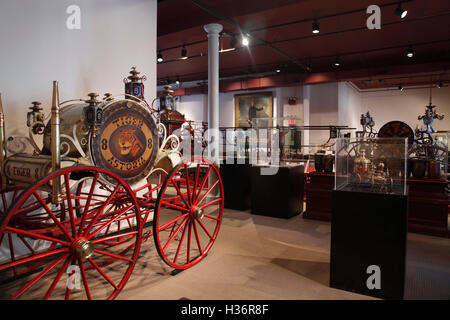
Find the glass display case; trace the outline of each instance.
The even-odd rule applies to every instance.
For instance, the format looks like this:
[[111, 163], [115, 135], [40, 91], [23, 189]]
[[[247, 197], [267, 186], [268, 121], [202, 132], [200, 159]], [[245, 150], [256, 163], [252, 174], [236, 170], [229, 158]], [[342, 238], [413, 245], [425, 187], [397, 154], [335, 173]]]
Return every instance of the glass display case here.
[[357, 128], [350, 128], [347, 126], [337, 126], [333, 125], [323, 126], [303, 126], [303, 119], [292, 117], [275, 117], [271, 118], [253, 118], [252, 141], [256, 147], [256, 157], [259, 163], [269, 162], [266, 159], [274, 160], [277, 156], [281, 165], [297, 165], [302, 164], [306, 166], [307, 172], [316, 171], [325, 171], [325, 162], [327, 162], [326, 167], [326, 172], [333, 172], [334, 154], [334, 143], [336, 138], [343, 137], [350, 137], [352, 133]]
[[408, 146], [406, 138], [356, 138], [352, 139], [342, 138], [337, 138], [335, 145], [335, 151], [336, 155], [335, 160], [335, 190], [341, 190], [362, 192], [392, 194], [407, 195], [406, 187]]

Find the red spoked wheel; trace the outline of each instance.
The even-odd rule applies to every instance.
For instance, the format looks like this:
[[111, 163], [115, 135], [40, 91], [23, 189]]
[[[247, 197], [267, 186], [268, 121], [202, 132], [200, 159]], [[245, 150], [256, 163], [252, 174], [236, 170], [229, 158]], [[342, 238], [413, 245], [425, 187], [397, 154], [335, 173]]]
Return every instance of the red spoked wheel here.
[[[0, 286], [0, 298], [49, 299], [59, 298], [72, 299], [114, 299], [126, 284], [136, 263], [142, 239], [142, 230], [139, 208], [134, 194], [128, 185], [118, 176], [104, 169], [93, 167], [74, 167], [57, 171], [40, 180], [23, 191], [0, 220], [0, 237], [24, 238], [30, 245], [29, 249], [11, 259], [1, 257], [0, 270], [2, 278], [14, 276], [14, 270], [25, 270], [36, 261], [41, 261], [40, 269], [8, 282], [4, 281]], [[48, 186], [60, 180], [61, 186], [61, 203], [53, 204]], [[90, 188], [91, 193], [78, 192], [80, 181], [87, 182], [82, 189]], [[101, 176], [109, 176], [115, 183], [105, 184]], [[117, 244], [115, 240], [124, 238], [128, 239]]]
[[209, 160], [202, 158], [197, 158], [177, 165], [167, 177], [158, 196], [153, 224], [153, 234], [157, 251], [164, 262], [176, 269], [187, 269], [202, 260], [208, 253], [217, 237], [222, 219], [224, 200], [223, 185], [218, 170]]

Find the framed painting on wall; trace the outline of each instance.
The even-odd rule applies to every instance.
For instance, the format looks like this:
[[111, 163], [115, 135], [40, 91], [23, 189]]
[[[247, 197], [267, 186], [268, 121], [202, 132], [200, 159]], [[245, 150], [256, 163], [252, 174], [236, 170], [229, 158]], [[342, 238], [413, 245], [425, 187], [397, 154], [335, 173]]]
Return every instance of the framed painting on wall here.
[[273, 117], [273, 99], [272, 92], [258, 92], [260, 93], [244, 94], [234, 95], [235, 109], [235, 127], [251, 127], [253, 118], [262, 118]]

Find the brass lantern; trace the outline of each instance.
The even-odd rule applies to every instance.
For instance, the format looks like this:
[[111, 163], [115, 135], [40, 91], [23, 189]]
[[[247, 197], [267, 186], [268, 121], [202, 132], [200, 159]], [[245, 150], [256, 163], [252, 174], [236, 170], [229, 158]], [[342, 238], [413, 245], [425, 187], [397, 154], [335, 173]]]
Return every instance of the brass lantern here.
[[160, 106], [160, 110], [174, 110], [175, 108], [175, 99], [173, 96], [174, 91], [172, 90], [170, 85], [166, 85], [165, 84], [164, 89], [161, 93], [159, 98]]
[[147, 79], [145, 75], [141, 76], [139, 76], [140, 72], [136, 70], [136, 67], [132, 67], [131, 71], [130, 72], [130, 76], [129, 76], [123, 80], [125, 84], [125, 94], [131, 96], [133, 96], [139, 99], [144, 100], [145, 100], [144, 95], [144, 86], [143, 82]]
[[100, 101], [95, 98], [99, 95], [95, 93], [89, 93], [88, 95], [91, 99], [84, 101], [89, 104], [83, 108], [84, 114], [84, 125], [91, 129], [94, 135], [95, 135], [98, 127], [102, 125], [104, 121], [103, 112], [102, 108], [99, 105]]

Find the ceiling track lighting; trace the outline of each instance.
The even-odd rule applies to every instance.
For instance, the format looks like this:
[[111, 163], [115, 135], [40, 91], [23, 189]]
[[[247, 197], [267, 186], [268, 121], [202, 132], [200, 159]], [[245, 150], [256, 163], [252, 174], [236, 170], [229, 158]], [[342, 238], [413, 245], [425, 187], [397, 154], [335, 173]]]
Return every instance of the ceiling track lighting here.
[[163, 62], [163, 57], [161, 51], [159, 51], [157, 55], [157, 62], [159, 63]]
[[399, 91], [403, 91], [404, 89], [402, 85], [399, 85], [398, 88]]
[[442, 88], [443, 87], [443, 83], [441, 80], [437, 86], [438, 88]]
[[314, 34], [318, 34], [320, 31], [320, 25], [317, 19], [316, 18], [312, 24], [312, 33]]
[[241, 41], [243, 46], [248, 46], [249, 44], [249, 40], [247, 36], [245, 34], [244, 36], [243, 34], [242, 39]]
[[187, 55], [187, 50], [183, 44], [183, 46], [181, 50], [181, 59], [184, 60], [188, 58]]
[[281, 68], [278, 64], [275, 69], [276, 73], [280, 73], [281, 72]]
[[407, 14], [407, 10], [404, 10], [402, 7], [401, 2], [399, 2], [398, 6], [395, 10], [395, 14], [401, 18], [401, 19], [405, 18]]
[[407, 57], [412, 58], [414, 56], [414, 52], [412, 46], [409, 46], [407, 52]]
[[334, 61], [334, 66], [339, 67], [341, 63], [340, 60], [339, 56], [337, 56], [335, 62]]
[[177, 76], [175, 83], [178, 85], [180, 84], [180, 78]]

